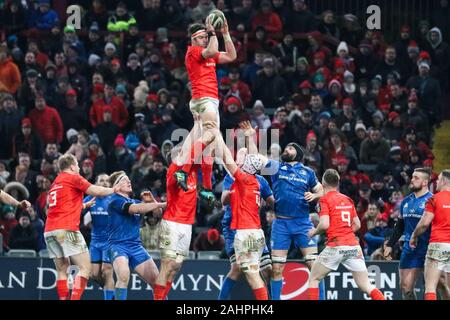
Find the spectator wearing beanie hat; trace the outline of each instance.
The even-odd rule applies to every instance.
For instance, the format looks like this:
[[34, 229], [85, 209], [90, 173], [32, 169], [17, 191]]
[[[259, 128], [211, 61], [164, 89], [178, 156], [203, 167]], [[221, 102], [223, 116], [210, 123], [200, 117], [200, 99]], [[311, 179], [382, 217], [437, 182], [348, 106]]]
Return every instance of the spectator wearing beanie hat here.
[[[415, 89], [415, 91], [419, 93], [419, 101], [420, 109], [424, 111], [429, 117], [430, 126], [434, 126], [435, 124], [439, 124], [442, 120], [440, 115], [441, 109], [441, 85], [439, 81], [430, 73], [430, 62], [423, 60], [419, 60], [418, 67], [419, 74], [410, 78], [405, 86], [410, 90]], [[426, 83], [426, 85], [422, 84]]]
[[195, 252], [204, 251], [221, 251], [224, 247], [224, 240], [217, 229], [212, 228], [206, 231], [199, 233], [195, 239], [193, 245], [193, 249]]
[[129, 119], [128, 110], [127, 110], [123, 100], [115, 95], [115, 88], [114, 84], [110, 82], [104, 86], [104, 97], [99, 99], [95, 100], [91, 107], [89, 115], [91, 124], [94, 129], [98, 124], [103, 123], [103, 110], [105, 105], [109, 105], [112, 110], [112, 122], [118, 126], [123, 129], [127, 124]]
[[418, 99], [414, 96], [410, 96], [408, 99], [408, 107], [407, 111], [402, 113], [400, 116], [402, 122], [405, 127], [415, 127], [418, 138], [428, 143], [429, 141], [430, 132], [429, 123], [429, 119], [427, 115], [419, 108], [418, 103]]
[[226, 115], [222, 121], [221, 119], [221, 125], [222, 129], [237, 129], [242, 121], [250, 120], [249, 116], [245, 110], [243, 110], [242, 103], [240, 99], [231, 95], [224, 103], [224, 115]]
[[112, 122], [112, 110], [111, 106], [107, 105], [103, 109], [103, 121], [98, 125], [94, 129], [94, 131], [97, 135], [99, 139], [100, 145], [104, 152], [107, 157], [113, 152], [114, 141], [116, 137], [120, 131], [120, 129], [117, 125]]
[[356, 124], [356, 118], [353, 107], [353, 99], [351, 98], [346, 98], [343, 100], [342, 107], [342, 111], [336, 119], [336, 124], [338, 128], [347, 135], [348, 139], [349, 138], [354, 136], [353, 132]]
[[337, 106], [339, 107], [343, 97], [342, 96], [342, 86], [341, 82], [337, 79], [333, 79], [329, 82], [328, 87], [329, 94], [324, 98], [324, 104], [328, 106]]
[[417, 130], [413, 127], [410, 126], [405, 129], [403, 137], [399, 144], [402, 150], [402, 156], [405, 162], [409, 159], [408, 151], [413, 148], [419, 149], [424, 158], [429, 159], [434, 159], [434, 155], [429, 146], [417, 137]]
[[391, 142], [391, 146], [399, 143], [402, 137], [404, 128], [403, 130], [402, 122], [400, 116], [397, 112], [393, 111], [391, 111], [388, 115], [388, 121], [384, 127], [382, 131], [384, 137]]
[[85, 159], [82, 163], [80, 173], [83, 177], [91, 183], [95, 183], [95, 179], [96, 177], [94, 175], [94, 165], [93, 161], [89, 159]]
[[113, 172], [121, 170], [125, 171], [127, 175], [130, 175], [132, 167], [134, 163], [135, 159], [133, 155], [126, 146], [124, 137], [122, 134], [118, 134], [114, 141], [114, 151], [110, 153], [109, 164], [108, 162], [110, 172]]
[[33, 160], [42, 158], [42, 142], [38, 135], [32, 130], [32, 124], [30, 118], [23, 118], [21, 121], [21, 130], [14, 137], [12, 142], [13, 146], [13, 157], [18, 157], [18, 152], [24, 152], [30, 155]]
[[37, 232], [31, 224], [30, 218], [29, 214], [25, 211], [24, 211], [19, 214], [18, 223], [10, 232], [8, 241], [10, 249], [19, 249], [38, 250], [38, 240]]
[[316, 135], [314, 131], [312, 130], [310, 131], [309, 131], [306, 137], [306, 145], [304, 157], [305, 161], [305, 165], [310, 165], [310, 164], [314, 165], [319, 168], [323, 167], [322, 166], [322, 156], [320, 147], [318, 144], [318, 140]]
[[252, 113], [250, 116], [252, 127], [258, 127], [258, 129], [269, 129], [271, 126], [271, 121], [269, 116], [265, 114], [265, 111], [264, 106], [260, 100], [256, 100], [253, 107]]

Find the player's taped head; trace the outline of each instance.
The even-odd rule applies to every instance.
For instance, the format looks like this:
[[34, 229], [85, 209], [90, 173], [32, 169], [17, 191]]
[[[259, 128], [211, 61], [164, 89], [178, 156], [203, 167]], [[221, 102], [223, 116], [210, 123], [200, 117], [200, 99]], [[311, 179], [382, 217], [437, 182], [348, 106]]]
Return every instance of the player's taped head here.
[[195, 23], [191, 25], [188, 30], [189, 36], [193, 39], [197, 37], [202, 34], [207, 34], [206, 30], [206, 26], [203, 24], [197, 23]]
[[258, 155], [252, 154], [247, 154], [245, 158], [242, 167], [241, 166], [242, 171], [246, 172], [246, 173], [254, 175], [259, 171], [261, 170], [262, 166], [262, 162]]
[[290, 155], [285, 152], [281, 155], [281, 160], [285, 162], [300, 162], [303, 160], [304, 156], [304, 151], [302, 147], [299, 144], [292, 142], [285, 147], [292, 147], [296, 150], [296, 154], [295, 157], [292, 158]]

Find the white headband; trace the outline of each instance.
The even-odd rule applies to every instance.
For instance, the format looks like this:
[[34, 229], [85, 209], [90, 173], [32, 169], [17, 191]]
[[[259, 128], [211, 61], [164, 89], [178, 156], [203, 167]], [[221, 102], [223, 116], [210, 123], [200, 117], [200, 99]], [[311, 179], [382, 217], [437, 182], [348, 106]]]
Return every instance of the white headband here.
[[199, 30], [193, 34], [192, 33], [191, 39], [193, 39], [203, 34], [207, 34], [205, 29], [200, 29], [202, 30]]
[[113, 185], [114, 188], [122, 179], [126, 177], [126, 174], [123, 174], [119, 176], [119, 179], [118, 177]]

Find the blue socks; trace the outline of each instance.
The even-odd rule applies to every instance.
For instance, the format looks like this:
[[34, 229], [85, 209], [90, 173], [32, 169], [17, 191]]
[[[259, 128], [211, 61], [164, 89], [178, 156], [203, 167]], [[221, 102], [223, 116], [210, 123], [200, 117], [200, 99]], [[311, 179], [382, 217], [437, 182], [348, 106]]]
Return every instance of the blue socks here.
[[115, 300], [127, 300], [127, 289], [125, 288], [116, 288], [115, 291]]
[[270, 282], [271, 290], [271, 299], [274, 300], [281, 300], [281, 293], [283, 284], [283, 280], [273, 280], [273, 278]]
[[218, 298], [218, 300], [228, 300], [232, 289], [234, 286], [236, 282], [236, 281], [230, 278], [226, 277], [221, 288]]
[[319, 286], [319, 300], [326, 300], [326, 293], [325, 284], [325, 280], [321, 280], [323, 281], [320, 281]]
[[115, 291], [113, 290], [109, 290], [103, 289], [104, 296], [104, 300], [112, 300], [114, 296]]

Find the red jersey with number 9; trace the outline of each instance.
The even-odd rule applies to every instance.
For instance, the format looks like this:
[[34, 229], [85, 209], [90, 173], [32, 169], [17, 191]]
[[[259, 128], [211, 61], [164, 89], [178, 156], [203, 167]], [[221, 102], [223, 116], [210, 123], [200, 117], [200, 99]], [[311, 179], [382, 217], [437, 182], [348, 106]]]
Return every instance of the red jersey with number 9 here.
[[198, 99], [207, 97], [212, 98], [219, 99], [218, 94], [218, 87], [216, 71], [216, 63], [217, 65], [220, 53], [219, 53], [214, 57], [205, 59], [202, 55], [203, 47], [197, 46], [189, 46], [185, 58], [185, 63], [189, 78], [191, 82], [192, 90], [192, 99]]
[[327, 246], [331, 247], [340, 246], [354, 246], [359, 244], [359, 243], [352, 229], [352, 224], [353, 218], [357, 216], [356, 210], [353, 201], [348, 197], [336, 191], [330, 191], [319, 200], [319, 216], [328, 215], [330, 220], [329, 227], [326, 232], [327, 238]]
[[45, 228], [45, 232], [48, 232], [60, 229], [74, 231], [79, 231], [79, 226], [82, 207], [83, 195], [92, 184], [80, 175], [63, 172], [57, 176], [49, 191], [47, 200], [48, 206], [47, 218]]
[[260, 205], [260, 186], [256, 176], [245, 173], [238, 169], [233, 176], [235, 180], [230, 190], [230, 201], [232, 213], [232, 219], [230, 228], [234, 230], [241, 229], [259, 229], [261, 226], [259, 211]]

